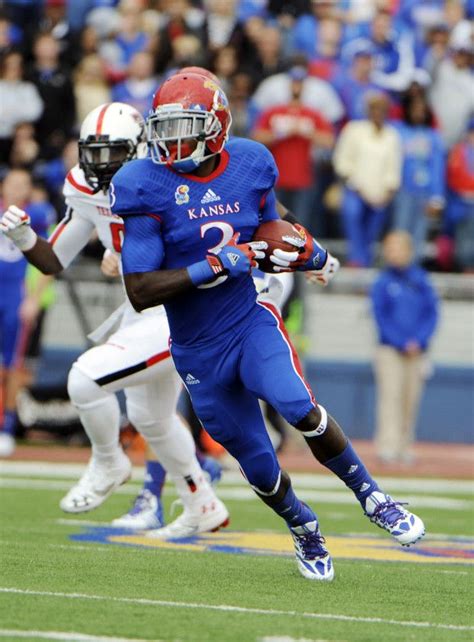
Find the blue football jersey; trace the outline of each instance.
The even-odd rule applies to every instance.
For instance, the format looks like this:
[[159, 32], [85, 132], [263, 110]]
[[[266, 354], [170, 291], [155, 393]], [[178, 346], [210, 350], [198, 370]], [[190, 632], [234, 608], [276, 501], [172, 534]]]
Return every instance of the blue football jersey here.
[[[273, 156], [263, 145], [247, 139], [232, 138], [221, 154], [219, 165], [211, 175], [205, 178], [177, 172], [168, 167], [155, 164], [150, 158], [133, 161], [123, 166], [114, 177], [111, 192], [112, 211], [125, 219], [125, 234], [122, 255], [124, 273], [146, 272], [155, 270], [184, 268], [204, 259], [209, 252], [216, 252], [231, 240], [236, 232], [240, 234], [239, 243], [251, 240], [255, 230], [262, 221], [279, 218], [274, 205], [273, 187], [278, 175]], [[256, 292], [251, 276], [247, 275], [240, 278], [219, 277], [215, 282], [191, 290], [178, 296], [166, 305], [173, 341], [182, 345], [208, 340], [227, 331], [244, 320], [255, 306]]]

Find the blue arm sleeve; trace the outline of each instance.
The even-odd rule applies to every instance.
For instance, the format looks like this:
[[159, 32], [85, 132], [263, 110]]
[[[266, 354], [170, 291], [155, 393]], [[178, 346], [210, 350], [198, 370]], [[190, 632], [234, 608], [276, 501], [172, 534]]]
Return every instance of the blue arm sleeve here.
[[276, 197], [275, 193], [272, 188], [265, 196], [261, 205], [260, 212], [260, 218], [261, 222], [264, 222], [272, 220], [277, 220], [280, 218], [278, 213], [276, 209]]
[[135, 216], [128, 216], [124, 218], [125, 231], [122, 252], [122, 265], [124, 274], [149, 272], [157, 270], [161, 267], [164, 257], [164, 246], [161, 234], [161, 223], [157, 218], [147, 215], [139, 215]]
[[425, 298], [425, 302], [423, 309], [422, 320], [418, 326], [416, 339], [422, 348], [426, 349], [435, 330], [438, 321], [439, 305], [437, 294], [430, 282], [427, 280], [424, 284], [423, 290]]

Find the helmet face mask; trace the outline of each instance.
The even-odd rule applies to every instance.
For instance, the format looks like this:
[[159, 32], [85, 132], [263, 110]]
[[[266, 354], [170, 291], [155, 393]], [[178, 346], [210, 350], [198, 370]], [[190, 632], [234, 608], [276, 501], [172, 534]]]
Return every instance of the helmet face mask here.
[[146, 134], [152, 160], [158, 164], [165, 164], [180, 172], [192, 172], [203, 162], [221, 152], [227, 140], [231, 119], [226, 96], [214, 80], [199, 74], [192, 73], [186, 74], [180, 73], [169, 78], [160, 88], [154, 98], [152, 111], [146, 122]]
[[123, 164], [136, 157], [137, 145], [130, 140], [116, 140], [110, 141], [108, 136], [90, 136], [85, 140], [79, 140], [79, 164], [84, 173], [87, 181], [95, 192], [108, 189], [111, 181], [115, 173], [121, 168]]
[[217, 154], [209, 150], [207, 143], [215, 140], [221, 132], [222, 128], [221, 124], [215, 115], [200, 109], [187, 110], [179, 105], [164, 105], [157, 108], [155, 112], [147, 121], [147, 138], [153, 160], [157, 163], [170, 165], [180, 171], [191, 171], [197, 167], [205, 160]]
[[91, 111], [85, 119], [81, 127], [79, 146], [79, 166], [83, 171], [87, 182], [95, 194], [101, 190], [106, 192], [115, 173], [128, 161], [146, 156], [147, 152], [147, 146], [144, 137], [144, 119], [138, 111], [129, 105], [117, 102], [102, 105]]

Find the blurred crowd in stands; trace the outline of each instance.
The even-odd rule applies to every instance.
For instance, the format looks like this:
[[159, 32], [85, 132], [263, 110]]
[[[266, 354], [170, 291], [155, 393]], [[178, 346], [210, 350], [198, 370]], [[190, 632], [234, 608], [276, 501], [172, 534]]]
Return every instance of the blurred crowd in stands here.
[[391, 229], [406, 230], [412, 237], [416, 259], [432, 269], [474, 271], [474, 0], [4, 0], [0, 2], [0, 179], [16, 168], [29, 171], [34, 185], [26, 198], [56, 210], [56, 219], [63, 215], [62, 184], [69, 169], [77, 162], [76, 142], [81, 121], [92, 108], [109, 100], [130, 103], [147, 116], [156, 86], [180, 66], [205, 65], [217, 75], [230, 100], [233, 117], [232, 135], [253, 137], [271, 148], [279, 168], [279, 198], [319, 237], [347, 239], [346, 265], [371, 266], [375, 262], [374, 243]]

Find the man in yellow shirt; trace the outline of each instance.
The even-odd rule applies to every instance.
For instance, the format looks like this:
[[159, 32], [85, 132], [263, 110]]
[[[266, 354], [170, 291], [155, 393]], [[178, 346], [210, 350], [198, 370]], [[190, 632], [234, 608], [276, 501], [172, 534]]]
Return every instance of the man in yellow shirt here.
[[372, 244], [381, 236], [387, 217], [388, 207], [400, 185], [402, 153], [399, 136], [395, 128], [386, 123], [389, 104], [388, 96], [380, 92], [371, 92], [367, 98], [367, 119], [350, 121], [343, 129], [334, 151], [334, 165], [336, 172], [344, 183], [344, 191], [342, 203], [342, 214], [345, 233], [349, 245], [348, 252], [349, 264], [360, 267], [372, 264]]

